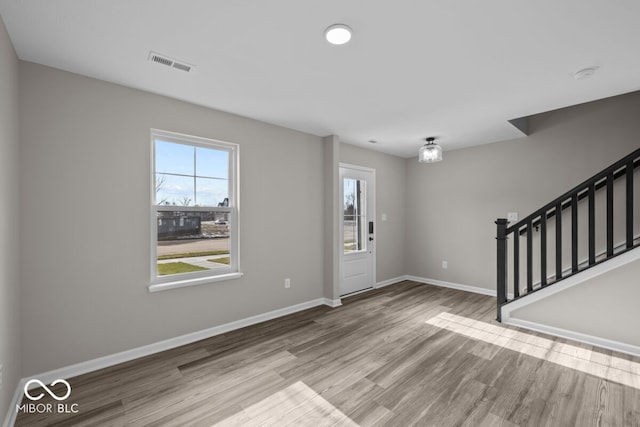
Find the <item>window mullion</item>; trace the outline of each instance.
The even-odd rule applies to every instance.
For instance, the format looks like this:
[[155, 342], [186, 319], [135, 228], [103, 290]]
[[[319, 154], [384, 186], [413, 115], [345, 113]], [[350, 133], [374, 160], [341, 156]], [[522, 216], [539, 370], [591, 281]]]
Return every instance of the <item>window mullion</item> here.
[[197, 180], [196, 178], [197, 174], [196, 163], [197, 165], [196, 158], [196, 148], [194, 145], [193, 150], [193, 168], [194, 172], [193, 179], [194, 199], [194, 205], [197, 205], [197, 191], [196, 186]]
[[232, 211], [232, 207], [213, 207], [191, 206], [167, 205], [154, 205], [153, 208], [160, 212], [165, 211], [175, 211], [204, 212], [208, 211], [213, 212], [223, 212], [228, 213]]

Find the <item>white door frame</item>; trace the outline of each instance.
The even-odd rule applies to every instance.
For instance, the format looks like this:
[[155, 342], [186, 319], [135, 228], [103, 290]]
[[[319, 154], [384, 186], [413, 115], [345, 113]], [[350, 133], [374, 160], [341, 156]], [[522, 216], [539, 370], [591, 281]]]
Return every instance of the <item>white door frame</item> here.
[[[340, 162], [338, 167], [357, 171], [361, 171], [371, 173], [372, 177], [372, 182], [367, 184], [368, 187], [367, 192], [371, 190], [369, 196], [371, 200], [371, 212], [367, 212], [367, 221], [373, 221], [374, 225], [373, 241], [367, 243], [370, 244], [372, 260], [371, 265], [371, 274], [372, 280], [371, 287], [363, 289], [362, 291], [370, 290], [376, 287], [376, 267], [377, 263], [376, 258], [377, 231], [376, 210], [376, 170], [372, 168]], [[342, 297], [342, 289], [343, 273], [342, 269], [344, 250], [343, 246], [344, 242], [343, 215], [344, 215], [343, 208], [344, 189], [343, 176], [344, 174], [340, 173], [339, 184], [339, 193], [340, 221], [338, 222], [339, 232], [339, 246], [340, 260], [339, 264], [340, 292]], [[356, 291], [348, 294], [354, 294], [361, 291]]]

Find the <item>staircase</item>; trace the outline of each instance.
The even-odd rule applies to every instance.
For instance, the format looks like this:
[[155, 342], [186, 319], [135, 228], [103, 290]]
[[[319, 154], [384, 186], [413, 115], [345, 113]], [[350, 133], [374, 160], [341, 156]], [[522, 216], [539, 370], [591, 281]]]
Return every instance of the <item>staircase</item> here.
[[640, 239], [637, 233], [640, 225], [634, 225], [634, 177], [640, 163], [640, 148], [514, 224], [502, 218], [496, 220], [497, 234], [497, 320], [502, 321], [502, 308], [511, 303], [517, 301], [621, 255], [640, 245]]

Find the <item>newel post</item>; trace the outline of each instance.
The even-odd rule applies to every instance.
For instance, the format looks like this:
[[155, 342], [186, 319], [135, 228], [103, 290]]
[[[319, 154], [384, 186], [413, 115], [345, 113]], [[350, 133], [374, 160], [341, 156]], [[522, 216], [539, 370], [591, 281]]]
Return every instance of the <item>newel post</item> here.
[[501, 306], [507, 302], [507, 235], [506, 231], [508, 223], [508, 219], [498, 219], [494, 222], [497, 224], [497, 234], [496, 238], [497, 242], [497, 320], [501, 323]]

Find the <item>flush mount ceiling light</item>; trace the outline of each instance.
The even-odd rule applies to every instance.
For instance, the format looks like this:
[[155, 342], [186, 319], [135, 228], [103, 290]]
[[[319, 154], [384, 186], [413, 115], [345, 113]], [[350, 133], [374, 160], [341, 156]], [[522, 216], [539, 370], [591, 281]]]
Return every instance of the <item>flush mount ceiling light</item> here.
[[430, 163], [437, 162], [442, 160], [442, 151], [441, 147], [434, 142], [436, 138], [432, 137], [426, 138], [427, 144], [423, 145], [419, 150], [418, 162], [423, 163]]
[[328, 27], [325, 31], [325, 37], [328, 42], [335, 45], [341, 45], [345, 44], [350, 41], [352, 35], [352, 31], [350, 27], [346, 25], [342, 24], [335, 24]]

